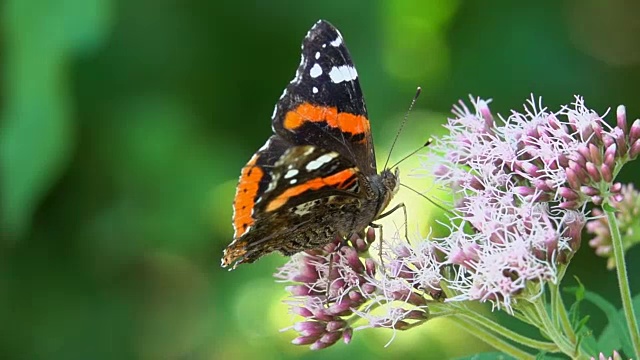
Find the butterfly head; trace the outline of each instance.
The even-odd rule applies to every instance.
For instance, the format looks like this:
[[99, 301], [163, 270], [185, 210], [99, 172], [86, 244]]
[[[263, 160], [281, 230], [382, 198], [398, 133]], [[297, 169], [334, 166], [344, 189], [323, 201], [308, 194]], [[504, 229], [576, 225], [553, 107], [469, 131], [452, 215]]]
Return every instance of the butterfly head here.
[[396, 167], [395, 169], [385, 169], [381, 174], [383, 186], [385, 187], [386, 192], [392, 196], [398, 192], [400, 186], [399, 177], [399, 168]]
[[380, 174], [380, 181], [382, 185], [380, 202], [379, 203], [378, 212], [381, 212], [389, 203], [393, 197], [398, 191], [400, 186], [399, 177], [399, 168], [396, 167], [395, 169], [387, 169], [383, 170]]

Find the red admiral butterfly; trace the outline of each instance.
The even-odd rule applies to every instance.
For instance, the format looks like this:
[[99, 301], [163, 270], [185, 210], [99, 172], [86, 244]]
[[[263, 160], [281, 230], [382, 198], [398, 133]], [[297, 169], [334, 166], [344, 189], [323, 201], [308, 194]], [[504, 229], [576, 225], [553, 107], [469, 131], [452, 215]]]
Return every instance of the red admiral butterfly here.
[[322, 246], [334, 240], [336, 236], [347, 236], [363, 230], [379, 217], [399, 187], [398, 172], [385, 169], [378, 175], [369, 120], [357, 73], [340, 32], [328, 22], [320, 20], [309, 31], [303, 41], [301, 59], [295, 77], [285, 89], [275, 107], [272, 117], [272, 128], [274, 133], [242, 169], [235, 197], [233, 223], [235, 231], [233, 242], [225, 249], [222, 261], [222, 267], [253, 262], [263, 255], [275, 251], [287, 255]]

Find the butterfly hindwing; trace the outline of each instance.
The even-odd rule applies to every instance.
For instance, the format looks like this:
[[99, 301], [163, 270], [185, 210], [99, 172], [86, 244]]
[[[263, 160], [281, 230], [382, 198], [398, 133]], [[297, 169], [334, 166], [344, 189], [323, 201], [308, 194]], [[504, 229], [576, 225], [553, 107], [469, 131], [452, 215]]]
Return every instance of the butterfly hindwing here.
[[[236, 195], [234, 225], [236, 229], [235, 240], [226, 248], [223, 259], [223, 266], [245, 262], [251, 262], [266, 252], [275, 251], [290, 254], [297, 252], [301, 246], [308, 246], [319, 240], [323, 241], [334, 231], [341, 228], [334, 225], [339, 219], [347, 229], [356, 225], [357, 206], [364, 200], [360, 185], [361, 172], [339, 153], [311, 145], [291, 146], [282, 153], [282, 140], [275, 135], [267, 143], [249, 162], [243, 169]], [[338, 210], [348, 208], [353, 209], [342, 215]], [[278, 159], [273, 155], [283, 153]], [[326, 234], [318, 237], [318, 233]]]

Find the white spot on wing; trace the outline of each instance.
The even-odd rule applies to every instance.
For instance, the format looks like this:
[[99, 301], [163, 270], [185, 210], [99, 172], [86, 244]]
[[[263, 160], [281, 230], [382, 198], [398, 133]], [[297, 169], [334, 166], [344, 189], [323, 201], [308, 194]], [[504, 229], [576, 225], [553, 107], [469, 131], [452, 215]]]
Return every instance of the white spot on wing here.
[[278, 178], [274, 178], [269, 184], [265, 192], [269, 192], [273, 191], [276, 187], [277, 186]]
[[323, 155], [314, 160], [309, 162], [305, 167], [307, 171], [311, 171], [316, 170], [325, 164], [331, 161], [334, 157], [332, 154], [323, 154]]
[[315, 54], [315, 58], [316, 60], [320, 58], [320, 52], [316, 52]]
[[318, 89], [318, 88], [314, 86], [312, 89], [313, 93], [316, 94], [317, 94], [319, 90]]
[[311, 68], [310, 72], [310, 76], [313, 78], [316, 78], [322, 74], [322, 69], [318, 63], [317, 63]]
[[297, 183], [297, 179], [293, 178], [295, 179], [292, 179], [288, 182], [292, 185], [294, 184]]
[[332, 46], [337, 47], [341, 45], [342, 44], [342, 40], [341, 36], [338, 36], [335, 40], [330, 43]]
[[297, 175], [300, 172], [296, 169], [290, 169], [292, 170], [288, 170], [288, 172], [284, 175], [284, 179], [288, 179], [293, 177]]
[[311, 212], [312, 209], [320, 203], [318, 200], [314, 200], [316, 201], [312, 201], [304, 203], [299, 205], [294, 208], [294, 213], [297, 215], [304, 215]]
[[354, 67], [347, 65], [341, 65], [343, 66], [334, 67], [330, 70], [329, 75], [333, 83], [340, 83], [344, 81], [352, 81], [357, 79], [357, 72]]

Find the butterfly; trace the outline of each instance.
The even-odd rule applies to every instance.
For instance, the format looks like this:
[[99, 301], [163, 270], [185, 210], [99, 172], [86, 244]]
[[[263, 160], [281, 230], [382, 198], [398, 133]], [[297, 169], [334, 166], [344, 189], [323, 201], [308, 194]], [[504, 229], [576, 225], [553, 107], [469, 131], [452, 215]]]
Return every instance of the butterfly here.
[[234, 239], [223, 252], [222, 266], [234, 268], [241, 263], [251, 263], [266, 254], [276, 251], [288, 256], [306, 250], [320, 247], [332, 241], [338, 236], [345, 237], [362, 231], [381, 215], [399, 188], [398, 170], [385, 169], [378, 174], [369, 119], [357, 72], [343, 38], [339, 31], [327, 21], [319, 20], [307, 33], [302, 43], [301, 60], [294, 78], [285, 89], [277, 103], [271, 118], [273, 134], [251, 158], [241, 171], [233, 206]]

